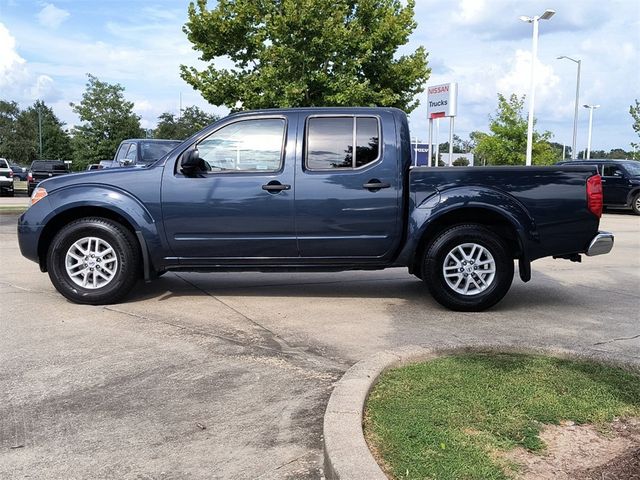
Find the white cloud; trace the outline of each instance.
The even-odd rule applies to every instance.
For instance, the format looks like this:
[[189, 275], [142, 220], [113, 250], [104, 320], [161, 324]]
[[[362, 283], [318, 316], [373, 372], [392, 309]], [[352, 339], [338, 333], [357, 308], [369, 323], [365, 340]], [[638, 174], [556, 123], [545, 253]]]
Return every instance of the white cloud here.
[[46, 27], [51, 28], [57, 28], [71, 15], [68, 11], [59, 8], [52, 4], [47, 3], [37, 15], [38, 20], [40, 24]]
[[21, 83], [28, 74], [26, 70], [26, 62], [17, 52], [15, 39], [4, 25], [0, 22], [0, 90], [5, 91], [9, 89], [17, 83]]
[[21, 102], [30, 102], [36, 99], [41, 99], [49, 101], [56, 101], [60, 95], [53, 79], [47, 75], [41, 75], [35, 76], [30, 70], [26, 61], [17, 52], [15, 39], [4, 24], [0, 23], [0, 90], [3, 99], [9, 99]]
[[[528, 94], [530, 89], [531, 69], [531, 52], [518, 49], [511, 63], [511, 67], [509, 71], [497, 81], [496, 85], [499, 92], [504, 94], [515, 93], [519, 95], [524, 95]], [[536, 98], [542, 101], [551, 98], [556, 98], [556, 88], [560, 81], [559, 77], [555, 74], [552, 66], [543, 63], [537, 58], [535, 75], [536, 79]]]

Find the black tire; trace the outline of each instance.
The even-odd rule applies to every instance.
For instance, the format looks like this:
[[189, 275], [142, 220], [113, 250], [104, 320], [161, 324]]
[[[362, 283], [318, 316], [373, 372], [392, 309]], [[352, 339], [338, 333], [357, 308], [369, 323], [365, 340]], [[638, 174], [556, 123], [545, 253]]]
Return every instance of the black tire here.
[[[139, 245], [134, 235], [125, 227], [114, 221], [98, 217], [87, 217], [75, 221], [67, 225], [56, 234], [49, 248], [47, 256], [47, 266], [50, 279], [57, 290], [64, 296], [75, 303], [97, 305], [116, 303], [123, 298], [131, 291], [141, 275], [141, 255]], [[67, 272], [65, 264], [67, 252], [75, 242], [86, 237], [95, 237], [107, 243], [113, 250], [117, 259], [116, 269], [111, 281], [102, 287], [93, 289], [80, 286], [75, 283]]]
[[[504, 241], [497, 235], [484, 226], [473, 224], [466, 224], [452, 227], [441, 233], [426, 250], [423, 260], [422, 274], [431, 294], [436, 301], [447, 308], [458, 311], [482, 311], [495, 305], [506, 295], [512, 283], [514, 274], [514, 261]], [[458, 292], [447, 283], [443, 271], [448, 254], [462, 244], [475, 244], [480, 246], [490, 253], [495, 264], [495, 273], [488, 287], [476, 294], [465, 294]], [[470, 275], [475, 279], [477, 271], [466, 275], [461, 281], [467, 282], [466, 277]]]
[[640, 192], [636, 194], [632, 200], [631, 206], [632, 210], [636, 215], [640, 215]]

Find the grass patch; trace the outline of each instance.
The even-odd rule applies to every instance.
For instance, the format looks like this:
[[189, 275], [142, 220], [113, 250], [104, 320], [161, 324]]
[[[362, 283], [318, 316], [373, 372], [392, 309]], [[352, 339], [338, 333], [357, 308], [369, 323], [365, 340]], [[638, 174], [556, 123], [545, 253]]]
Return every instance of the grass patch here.
[[544, 424], [556, 424], [565, 419], [579, 424], [590, 423], [602, 427], [616, 417], [640, 416], [640, 376], [622, 370], [591, 363], [528, 355], [510, 354], [473, 354], [446, 357], [385, 372], [371, 391], [365, 410], [365, 435], [375, 454], [388, 473], [396, 479], [507, 479], [512, 477], [518, 467], [506, 463], [496, 452], [521, 446], [531, 451], [542, 451], [545, 447], [538, 435]]
[[0, 214], [8, 214], [6, 215], [20, 214], [24, 213], [28, 208], [27, 206], [11, 205], [3, 206], [5, 205], [0, 205]]

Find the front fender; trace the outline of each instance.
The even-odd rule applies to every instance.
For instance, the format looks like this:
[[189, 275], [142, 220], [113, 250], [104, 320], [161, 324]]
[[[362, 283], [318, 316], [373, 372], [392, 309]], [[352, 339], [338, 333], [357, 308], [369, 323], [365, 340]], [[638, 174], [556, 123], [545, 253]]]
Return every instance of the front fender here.
[[519, 239], [522, 256], [525, 260], [529, 258], [528, 251], [531, 244], [539, 242], [539, 237], [534, 220], [523, 205], [515, 198], [507, 193], [486, 187], [476, 186], [446, 189], [420, 199], [420, 203], [416, 205], [415, 196], [411, 198], [411, 212], [409, 218], [407, 237], [407, 242], [400, 256], [406, 259], [407, 264], [412, 265], [421, 243], [431, 226], [440, 220], [446, 220], [447, 215], [459, 214], [466, 210], [469, 213], [479, 210], [487, 211], [500, 216], [512, 226]]
[[[165, 248], [163, 244], [163, 234], [161, 230], [161, 222], [157, 222], [155, 217], [159, 216], [159, 209], [155, 216], [151, 212], [142, 201], [130, 193], [115, 186], [95, 184], [83, 184], [81, 185], [72, 185], [55, 190], [50, 193], [42, 200], [28, 210], [21, 219], [21, 224], [40, 225], [40, 234], [37, 240], [39, 252], [39, 245], [42, 240], [42, 232], [59, 217], [72, 215], [74, 210], [79, 209], [88, 210], [97, 209], [96, 215], [100, 214], [98, 209], [106, 209], [124, 218], [131, 226], [135, 232], [140, 232], [150, 256], [152, 264], [157, 268], [162, 264], [163, 252]], [[44, 208], [38, 208], [42, 202]]]

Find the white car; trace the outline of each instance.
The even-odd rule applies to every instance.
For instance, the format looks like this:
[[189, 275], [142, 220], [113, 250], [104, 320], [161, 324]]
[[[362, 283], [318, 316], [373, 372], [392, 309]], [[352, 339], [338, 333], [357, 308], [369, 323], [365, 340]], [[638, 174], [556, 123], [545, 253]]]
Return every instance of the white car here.
[[5, 194], [12, 196], [14, 195], [13, 172], [11, 168], [10, 168], [7, 160], [3, 158], [0, 158], [0, 195]]

